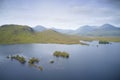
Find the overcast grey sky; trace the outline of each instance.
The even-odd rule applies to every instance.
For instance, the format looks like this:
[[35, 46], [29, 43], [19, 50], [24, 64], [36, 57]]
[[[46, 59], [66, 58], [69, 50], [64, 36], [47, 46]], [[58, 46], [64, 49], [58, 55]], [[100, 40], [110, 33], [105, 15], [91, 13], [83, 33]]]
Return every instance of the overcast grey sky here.
[[64, 28], [74, 29], [80, 27], [78, 26], [87, 25], [101, 25], [107, 23], [114, 24], [112, 25], [120, 26], [120, 0], [0, 0], [0, 25], [7, 24], [17, 24], [28, 25], [32, 27], [36, 26], [37, 25], [42, 25], [47, 27]]

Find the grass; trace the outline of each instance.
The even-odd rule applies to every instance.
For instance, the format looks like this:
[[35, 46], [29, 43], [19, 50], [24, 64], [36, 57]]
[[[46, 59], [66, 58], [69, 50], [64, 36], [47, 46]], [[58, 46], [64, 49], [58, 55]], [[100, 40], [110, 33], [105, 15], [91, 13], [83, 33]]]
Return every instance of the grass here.
[[39, 59], [37, 58], [32, 57], [34, 58], [29, 59], [28, 63], [31, 64], [38, 63], [39, 61]]
[[[23, 56], [16, 55], [14, 56], [9, 57], [12, 59], [18, 60], [20, 63], [24, 64], [26, 61], [26, 60]], [[8, 56], [6, 57], [9, 58]]]
[[85, 44], [80, 42], [80, 40], [85, 40], [89, 41], [96, 40], [102, 41], [115, 42], [120, 42], [120, 37], [104, 37], [100, 36], [102, 37], [92, 36], [94, 37], [89, 36], [85, 36], [71, 35], [62, 34], [52, 30], [48, 30], [41, 32], [36, 32], [31, 28], [29, 26], [13, 25], [3, 25], [5, 26], [1, 26], [0, 29], [0, 44], [19, 44], [34, 43], [49, 43], [64, 44], [78, 44], [87, 45]]
[[15, 44], [30, 43], [52, 43], [67, 44], [79, 44], [79, 40], [76, 39], [71, 37], [71, 36], [66, 35], [56, 32], [52, 30], [47, 30], [43, 32], [35, 32], [32, 30], [31, 29], [31, 28], [27, 26], [13, 25], [6, 25], [2, 27], [0, 27], [0, 44]]
[[[39, 66], [33, 63], [38, 63], [39, 61], [39, 59], [34, 57], [30, 59], [29, 58], [28, 64], [29, 62], [29, 65], [38, 69], [42, 71], [43, 71], [43, 67], [41, 66]], [[25, 58], [23, 56], [17, 55], [11, 56], [13, 55], [9, 56], [6, 56], [6, 58], [10, 59], [14, 59], [18, 61], [23, 64], [27, 62]], [[49, 62], [54, 63], [53, 59], [52, 61]]]
[[99, 41], [99, 44], [109, 44], [109, 42], [107, 41]]
[[56, 51], [52, 54], [57, 57], [69, 58], [69, 54], [66, 52]]

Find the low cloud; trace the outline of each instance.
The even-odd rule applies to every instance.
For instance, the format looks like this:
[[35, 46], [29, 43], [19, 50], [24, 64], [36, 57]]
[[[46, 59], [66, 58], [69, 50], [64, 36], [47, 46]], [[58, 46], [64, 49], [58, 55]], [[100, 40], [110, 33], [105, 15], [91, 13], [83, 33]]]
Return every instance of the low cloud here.
[[78, 27], [82, 25], [101, 25], [105, 23], [112, 23], [116, 25], [120, 25], [119, 20], [120, 22], [120, 0], [50, 0], [52, 1], [48, 0], [0, 0], [0, 14], [1, 12], [0, 19], [0, 24], [4, 24], [12, 22], [14, 23], [27, 24], [32, 25], [32, 26], [41, 24], [42, 25], [55, 27], [60, 28], [58, 27], [69, 28], [74, 28]]

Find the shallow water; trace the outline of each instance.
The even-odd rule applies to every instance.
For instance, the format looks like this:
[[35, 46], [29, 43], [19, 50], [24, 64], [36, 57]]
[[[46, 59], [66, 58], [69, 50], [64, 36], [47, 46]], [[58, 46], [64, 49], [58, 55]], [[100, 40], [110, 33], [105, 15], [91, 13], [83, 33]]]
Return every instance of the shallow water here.
[[[0, 45], [0, 80], [120, 80], [120, 43], [115, 43], [109, 44], [103, 45], [105, 44], [98, 44], [95, 42], [90, 42], [92, 43], [88, 46], [84, 45], [78, 45], [80, 44], [75, 45], [71, 45], [55, 44], [24, 44], [6, 45]], [[28, 59], [32, 57], [36, 57], [40, 59], [40, 62], [37, 64], [35, 65], [43, 66], [43, 71], [41, 71], [34, 67], [26, 63], [27, 64], [22, 64], [15, 60], [11, 60], [6, 58], [7, 55], [15, 55], [13, 54], [17, 54], [25, 56]], [[53, 56], [53, 52], [55, 51], [65, 51], [69, 53], [70, 55], [71, 56], [67, 59], [63, 58], [57, 58]], [[48, 61], [53, 60], [56, 62], [52, 64]]]

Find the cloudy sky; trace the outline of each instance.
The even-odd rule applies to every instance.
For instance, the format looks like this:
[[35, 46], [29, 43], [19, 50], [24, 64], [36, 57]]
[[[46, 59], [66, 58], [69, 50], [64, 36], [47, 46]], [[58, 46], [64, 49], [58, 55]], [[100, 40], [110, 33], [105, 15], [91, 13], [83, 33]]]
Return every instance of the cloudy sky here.
[[28, 25], [32, 27], [36, 26], [37, 25], [42, 25], [50, 28], [51, 27], [69, 29], [75, 29], [79, 27], [79, 26], [88, 25], [101, 25], [107, 23], [114, 24], [112, 25], [120, 26], [120, 0], [0, 0], [0, 25], [7, 24], [17, 24]]

